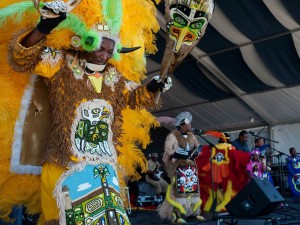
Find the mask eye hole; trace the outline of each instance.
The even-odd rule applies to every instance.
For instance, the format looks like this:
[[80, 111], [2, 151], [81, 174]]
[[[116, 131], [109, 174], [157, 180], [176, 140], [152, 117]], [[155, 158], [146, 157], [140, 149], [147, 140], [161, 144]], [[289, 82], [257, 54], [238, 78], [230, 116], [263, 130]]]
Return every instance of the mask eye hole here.
[[186, 19], [179, 14], [177, 13], [174, 14], [174, 19], [173, 20], [179, 24], [183, 26], [186, 26], [187, 24], [187, 23]]
[[98, 108], [96, 108], [91, 111], [93, 112], [91, 113], [96, 114], [100, 112], [100, 109]]
[[193, 29], [202, 29], [206, 23], [207, 22], [206, 19], [201, 19], [197, 21], [191, 23], [190, 27]]

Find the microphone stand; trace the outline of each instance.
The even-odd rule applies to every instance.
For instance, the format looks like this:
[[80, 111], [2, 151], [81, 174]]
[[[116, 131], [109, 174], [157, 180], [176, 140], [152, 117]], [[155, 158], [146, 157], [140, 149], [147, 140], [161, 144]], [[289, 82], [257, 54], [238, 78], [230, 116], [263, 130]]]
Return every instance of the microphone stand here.
[[289, 155], [281, 151], [271, 147], [269, 148], [272, 149], [274, 151], [275, 151], [280, 155], [282, 155], [289, 156]]
[[283, 193], [284, 197], [288, 197], [286, 195], [287, 186], [284, 178], [284, 169], [283, 165], [282, 156], [290, 156], [285, 153], [274, 148], [270, 148], [272, 147], [269, 148], [273, 150], [271, 151], [274, 151], [278, 153], [276, 156], [279, 158], [277, 158], [278, 160], [278, 170], [279, 174], [278, 174], [280, 178], [280, 187], [282, 187], [282, 195]]
[[208, 140], [203, 136], [199, 133], [196, 134], [199, 136], [209, 144], [210, 148], [210, 160], [211, 174], [212, 196], [213, 198], [212, 209], [211, 209], [213, 214], [212, 217], [213, 222], [215, 219], [216, 221], [216, 213], [217, 199], [213, 177], [214, 174], [212, 162], [213, 162], [212, 149], [213, 146], [216, 150], [218, 150], [215, 144], [214, 144]]
[[264, 140], [276, 143], [280, 143], [279, 142], [271, 139], [266, 138], [262, 136], [256, 134], [252, 132], [248, 132], [253, 136], [259, 138], [263, 138]]

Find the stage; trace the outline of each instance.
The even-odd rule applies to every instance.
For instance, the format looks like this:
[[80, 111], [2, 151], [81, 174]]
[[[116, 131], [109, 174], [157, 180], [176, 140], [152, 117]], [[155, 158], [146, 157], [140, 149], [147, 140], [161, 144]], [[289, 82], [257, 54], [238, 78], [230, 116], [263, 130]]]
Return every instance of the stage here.
[[[211, 218], [213, 217], [212, 213], [203, 213], [203, 216], [208, 220], [205, 222], [201, 222], [193, 220], [188, 221], [188, 225], [204, 224], [211, 225], [235, 224], [242, 225], [272, 225], [287, 224], [291, 224], [300, 225], [300, 202], [295, 203], [292, 198], [286, 198], [284, 203], [276, 209], [271, 213], [263, 216], [251, 217], [240, 217], [227, 215], [223, 213], [215, 214], [215, 218]], [[161, 220], [158, 216], [156, 209], [148, 209], [152, 207], [140, 207], [138, 208], [133, 208], [130, 216], [130, 220], [132, 225], [150, 225], [157, 224], [166, 225], [171, 223], [166, 220]]]

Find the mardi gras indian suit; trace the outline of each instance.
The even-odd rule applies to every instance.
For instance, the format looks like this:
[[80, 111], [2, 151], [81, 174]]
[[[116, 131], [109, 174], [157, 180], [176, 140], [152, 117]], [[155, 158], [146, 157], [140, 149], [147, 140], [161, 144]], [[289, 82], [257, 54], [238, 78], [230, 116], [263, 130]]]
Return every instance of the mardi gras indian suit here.
[[[33, 47], [25, 48], [20, 44], [24, 37], [36, 26], [40, 17], [31, 1], [0, 1], [0, 28], [3, 35], [0, 43], [1, 55], [1, 118], [0, 205], [0, 217], [6, 219], [13, 205], [23, 204], [30, 214], [44, 212], [40, 222], [67, 224], [129, 224], [122, 200], [122, 186], [124, 186], [120, 172], [133, 178], [139, 178], [132, 165], [139, 165], [146, 171], [144, 155], [135, 144], [145, 146], [151, 141], [148, 134], [150, 127], [156, 125], [155, 119], [145, 109], [153, 105], [154, 94], [149, 92], [145, 86], [140, 85], [140, 80], [144, 78], [145, 68], [144, 53], [155, 53], [154, 34], [160, 28], [155, 19], [155, 7], [151, 1], [135, 0], [112, 1], [84, 0], [71, 12], [65, 20], [44, 39]], [[86, 62], [81, 56], [81, 51], [93, 51], [101, 42], [101, 37], [108, 37], [115, 41], [114, 59], [110, 60], [103, 73], [88, 74], [85, 69]], [[118, 52], [123, 46], [142, 46], [138, 51], [119, 56]], [[38, 157], [42, 158], [42, 176], [38, 175], [40, 171]], [[42, 89], [46, 84], [47, 92]], [[43, 154], [36, 150], [42, 149]]]
[[[198, 149], [199, 144], [195, 136], [192, 132], [187, 132], [186, 134], [182, 134], [179, 130], [174, 130], [166, 138], [163, 158], [168, 176], [171, 180], [171, 184], [169, 184], [164, 202], [159, 206], [159, 214], [161, 218], [170, 220], [171, 222], [180, 224], [187, 223], [182, 217], [194, 217], [200, 220], [205, 220], [200, 214], [200, 207], [202, 202], [200, 198], [200, 192], [196, 165], [194, 159], [199, 152], [195, 151]], [[190, 122], [192, 119], [191, 114], [184, 112], [175, 117], [177, 121], [181, 121], [184, 116], [189, 115], [186, 117]], [[196, 153], [194, 157], [194, 152]]]

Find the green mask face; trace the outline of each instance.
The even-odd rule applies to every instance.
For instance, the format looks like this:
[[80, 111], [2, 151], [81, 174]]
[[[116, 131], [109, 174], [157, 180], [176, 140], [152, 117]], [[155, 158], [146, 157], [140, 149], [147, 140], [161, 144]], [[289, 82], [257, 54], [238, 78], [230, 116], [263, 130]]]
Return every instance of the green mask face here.
[[190, 45], [199, 40], [203, 33], [206, 26], [208, 16], [205, 12], [199, 11], [195, 9], [182, 4], [174, 4], [170, 6], [170, 14], [171, 20], [167, 24], [167, 26], [170, 38], [175, 41], [175, 47], [173, 51], [178, 52], [183, 44]]

